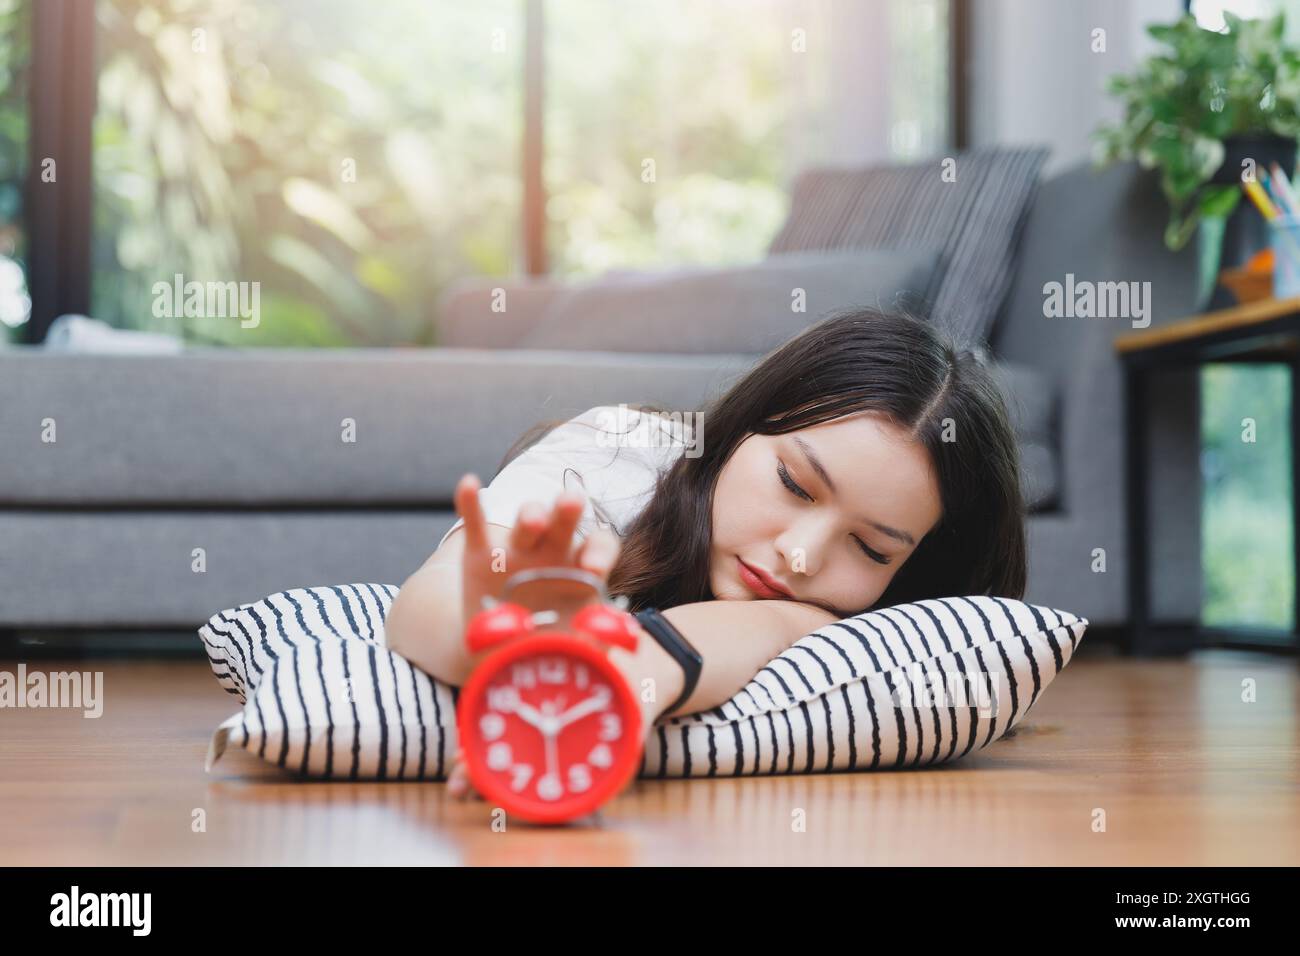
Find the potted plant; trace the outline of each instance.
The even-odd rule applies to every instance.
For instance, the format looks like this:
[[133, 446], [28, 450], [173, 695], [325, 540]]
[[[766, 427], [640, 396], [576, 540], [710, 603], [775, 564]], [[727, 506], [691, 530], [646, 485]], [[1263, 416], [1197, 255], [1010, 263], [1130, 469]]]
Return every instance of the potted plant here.
[[1190, 14], [1171, 24], [1148, 26], [1148, 33], [1169, 49], [1146, 59], [1133, 74], [1112, 76], [1107, 90], [1122, 101], [1122, 120], [1096, 131], [1096, 157], [1101, 164], [1135, 158], [1141, 167], [1156, 170], [1171, 212], [1163, 240], [1172, 251], [1183, 248], [1202, 222], [1227, 223], [1207, 262], [1203, 253], [1202, 269], [1216, 274], [1220, 260], [1234, 266], [1268, 244], [1266, 224], [1252, 206], [1241, 203], [1241, 175], [1276, 162], [1290, 175], [1294, 172], [1300, 123], [1300, 53], [1285, 44], [1283, 13], [1271, 18], [1246, 20], [1225, 12], [1226, 28], [1221, 32], [1202, 29]]

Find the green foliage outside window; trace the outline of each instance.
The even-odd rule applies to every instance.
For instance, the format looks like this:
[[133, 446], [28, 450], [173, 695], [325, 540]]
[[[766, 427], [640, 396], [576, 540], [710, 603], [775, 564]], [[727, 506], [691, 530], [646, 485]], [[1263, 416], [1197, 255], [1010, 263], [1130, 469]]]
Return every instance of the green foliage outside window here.
[[1201, 371], [1203, 472], [1205, 483], [1202, 511], [1203, 623], [1210, 625], [1248, 625], [1263, 628], [1291, 628], [1294, 615], [1293, 594], [1289, 416], [1289, 372], [1284, 366], [1215, 364]]

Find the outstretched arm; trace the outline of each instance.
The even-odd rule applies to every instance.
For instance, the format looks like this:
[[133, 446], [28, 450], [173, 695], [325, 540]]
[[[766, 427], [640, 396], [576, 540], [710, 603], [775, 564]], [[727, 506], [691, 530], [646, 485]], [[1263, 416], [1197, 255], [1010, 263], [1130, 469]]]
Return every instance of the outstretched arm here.
[[[504, 565], [512, 570], [549, 563], [581, 566], [604, 578], [616, 560], [619, 542], [612, 536], [594, 535], [570, 557], [572, 531], [583, 509], [581, 496], [561, 496], [552, 512], [539, 505], [524, 505], [515, 528], [487, 524], [478, 506], [477, 483], [470, 478], [458, 485], [456, 506], [466, 521], [402, 586], [385, 620], [388, 646], [437, 679], [454, 686], [462, 686], [476, 662], [466, 652], [463, 636], [466, 621], [490, 584], [466, 581], [466, 576], [486, 567]], [[731, 698], [765, 665], [806, 634], [834, 620], [826, 610], [790, 601], [714, 601], [676, 606], [662, 613], [699, 650], [704, 662], [698, 685], [677, 713], [686, 714], [711, 709]], [[643, 630], [637, 653], [614, 649], [612, 656], [638, 690], [650, 679], [654, 699], [642, 702], [650, 724], [680, 695], [683, 679], [680, 666]], [[484, 579], [506, 577], [500, 570]], [[556, 552], [548, 558], [543, 552], [549, 548]]]
[[[402, 584], [384, 622], [388, 646], [433, 677], [452, 686], [463, 686], [470, 670], [470, 661], [465, 649], [464, 632], [467, 623], [463, 606], [463, 579], [461, 566], [465, 534], [458, 528], [425, 563]], [[491, 524], [486, 528], [492, 547], [506, 547], [511, 529]]]
[[[618, 555], [619, 540], [608, 532], [595, 532], [574, 549], [570, 541], [585, 504], [581, 496], [562, 494], [551, 511], [532, 503], [522, 506], [513, 529], [487, 524], [479, 506], [476, 479], [467, 476], [457, 487], [456, 504], [465, 522], [402, 587], [385, 620], [388, 646], [443, 683], [461, 687], [482, 655], [469, 656], [462, 637], [466, 622], [487, 595], [500, 597], [507, 567], [512, 571], [541, 566], [580, 567], [606, 579]], [[801, 638], [833, 620], [824, 609], [788, 601], [708, 601], [672, 607], [661, 612], [700, 652], [703, 662], [699, 682], [675, 714], [682, 715], [712, 709], [732, 698], [765, 665]], [[635, 652], [611, 647], [609, 660], [620, 668], [635, 693], [642, 710], [642, 735], [646, 735], [681, 693], [685, 679], [678, 663], [643, 629]], [[459, 753], [448, 779], [450, 793], [461, 798], [470, 792], [469, 778]]]
[[[712, 709], [730, 699], [766, 664], [804, 636], [835, 619], [820, 608], [788, 601], [714, 601], [676, 606], [662, 613], [699, 650], [704, 662], [698, 685], [677, 713], [686, 714]], [[462, 535], [457, 530], [434, 556], [404, 583], [385, 621], [388, 646], [434, 677], [453, 686], [463, 686], [472, 667], [464, 644], [459, 559]], [[639, 691], [645, 678], [653, 680], [654, 698], [645, 716], [653, 723], [681, 692], [683, 676], [679, 665], [644, 631], [635, 654], [616, 648], [610, 654]], [[489, 534], [503, 546], [510, 529], [489, 525]]]
[[[673, 716], [711, 710], [732, 698], [766, 665], [800, 639], [835, 619], [820, 608], [788, 601], [722, 601], [716, 600], [676, 606], [662, 613], [703, 656], [701, 676], [693, 692]], [[654, 700], [643, 706], [647, 726], [657, 720], [680, 694], [683, 682], [681, 667], [644, 631], [635, 654], [615, 648], [610, 655], [638, 692], [646, 679], [653, 680]]]

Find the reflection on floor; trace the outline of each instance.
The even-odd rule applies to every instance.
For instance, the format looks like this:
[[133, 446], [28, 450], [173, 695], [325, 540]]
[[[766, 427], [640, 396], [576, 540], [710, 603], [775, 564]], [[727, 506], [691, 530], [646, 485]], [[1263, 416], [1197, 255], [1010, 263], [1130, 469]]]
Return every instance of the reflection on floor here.
[[[103, 717], [87, 720], [76, 710], [0, 709], [0, 864], [75, 865], [188, 864], [773, 864], [941, 864], [1300, 865], [1300, 666], [1292, 659], [1211, 650], [1184, 660], [1132, 661], [1099, 653], [1090, 658], [1086, 645], [1013, 735], [958, 763], [928, 770], [758, 778], [636, 782], [597, 816], [564, 831], [519, 825], [494, 833], [487, 803], [453, 801], [440, 783], [360, 784], [294, 782], [242, 751], [229, 751], [209, 777], [202, 767], [210, 733], [238, 704], [219, 689], [204, 662], [27, 661], [27, 670], [103, 670], [105, 696]], [[16, 674], [18, 661], [2, 661], [0, 668]]]

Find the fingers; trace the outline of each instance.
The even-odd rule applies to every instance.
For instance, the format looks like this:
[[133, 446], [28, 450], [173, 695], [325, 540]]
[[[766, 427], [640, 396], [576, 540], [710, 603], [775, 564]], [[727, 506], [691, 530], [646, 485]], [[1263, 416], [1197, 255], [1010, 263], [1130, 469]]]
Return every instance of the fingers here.
[[549, 516], [547, 509], [540, 502], [527, 502], [520, 507], [511, 535], [510, 545], [513, 550], [531, 550], [542, 536], [548, 526]]
[[470, 785], [468, 774], [463, 758], [463, 754], [458, 748], [453, 757], [453, 764], [447, 780], [447, 789], [450, 794], [458, 799], [463, 798], [467, 795]]
[[621, 540], [612, 532], [605, 529], [598, 529], [590, 534], [580, 547], [576, 559], [578, 567], [604, 578], [608, 576], [616, 562], [621, 549]]
[[538, 549], [567, 555], [573, 536], [585, 508], [585, 497], [575, 493], [566, 493], [559, 496], [551, 509], [538, 502], [527, 502], [520, 507], [511, 535], [511, 549], [525, 551]]
[[484, 799], [480, 793], [472, 787], [467, 767], [464, 761], [463, 753], [458, 750], [454, 758], [453, 766], [447, 780], [447, 791], [454, 798], [460, 801], [466, 801], [472, 796], [480, 800]]
[[557, 498], [552, 514], [550, 525], [543, 536], [542, 545], [550, 549], [568, 553], [575, 531], [585, 509], [586, 500], [581, 494], [574, 492], [566, 492]]
[[464, 522], [464, 531], [466, 536], [465, 547], [467, 551], [482, 551], [488, 547], [486, 523], [478, 496], [480, 485], [478, 478], [472, 474], [466, 474], [459, 480], [454, 493], [454, 502], [457, 512]]

